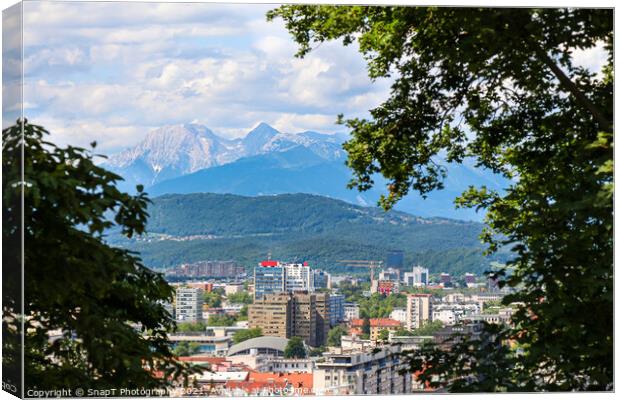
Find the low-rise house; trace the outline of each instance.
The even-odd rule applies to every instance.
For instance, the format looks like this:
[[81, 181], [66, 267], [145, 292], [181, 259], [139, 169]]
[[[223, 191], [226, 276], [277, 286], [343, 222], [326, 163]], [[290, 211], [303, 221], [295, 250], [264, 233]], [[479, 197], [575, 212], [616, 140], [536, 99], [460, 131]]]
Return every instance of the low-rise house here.
[[[369, 320], [370, 324], [370, 339], [374, 341], [378, 340], [381, 331], [386, 330], [389, 332], [391, 331], [395, 331], [401, 328], [401, 323], [393, 319], [387, 318], [372, 318]], [[361, 335], [362, 333], [364, 321], [363, 319], [355, 319], [351, 321], [350, 334], [357, 335]]]

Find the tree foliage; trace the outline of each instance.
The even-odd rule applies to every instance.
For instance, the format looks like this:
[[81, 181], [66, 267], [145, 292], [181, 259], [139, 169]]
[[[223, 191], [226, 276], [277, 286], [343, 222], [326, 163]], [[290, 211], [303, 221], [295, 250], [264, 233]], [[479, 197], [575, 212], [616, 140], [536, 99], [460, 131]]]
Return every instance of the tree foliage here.
[[190, 356], [199, 353], [200, 349], [200, 343], [194, 342], [180, 341], [173, 351], [176, 356]]
[[430, 321], [425, 323], [418, 328], [413, 330], [412, 333], [413, 336], [430, 336], [432, 335], [443, 327], [443, 322], [438, 320], [436, 321]]
[[[489, 390], [609, 390], [613, 384], [613, 348], [612, 344], [613, 154], [613, 11], [601, 9], [566, 9], [324, 6], [283, 6], [267, 14], [269, 19], [280, 17], [299, 46], [298, 56], [304, 56], [318, 43], [341, 38], [345, 45], [358, 42], [372, 78], [394, 77], [390, 97], [371, 112], [372, 119], [341, 119], [352, 131], [352, 138], [344, 145], [354, 177], [350, 186], [364, 191], [373, 185], [373, 174], [380, 173], [389, 180], [388, 195], [380, 200], [387, 210], [412, 189], [423, 194], [442, 188], [446, 162], [462, 162], [467, 158], [508, 178], [511, 183], [504, 193], [472, 187], [458, 199], [458, 205], [485, 209], [487, 226], [482, 236], [491, 252], [509, 246], [514, 256], [497, 274], [503, 284], [519, 289], [505, 301], [525, 304], [513, 316], [513, 328], [495, 332], [496, 338], [483, 343], [486, 349], [497, 349], [486, 358], [475, 346], [463, 346], [469, 363], [450, 366], [437, 357], [425, 364], [425, 376], [447, 376], [440, 368], [455, 368], [452, 378], [466, 367], [474, 374], [490, 364], [497, 379], [486, 378]], [[573, 53], [598, 46], [607, 53], [607, 60], [599, 74], [575, 63]], [[528, 349], [516, 355], [504, 350], [508, 340]], [[451, 379], [444, 381], [452, 390], [465, 390], [468, 382]]]
[[210, 315], [208, 321], [208, 325], [211, 326], [232, 326], [234, 325], [236, 321], [233, 317], [226, 315]]
[[258, 328], [252, 328], [238, 331], [234, 333], [232, 338], [234, 343], [237, 344], [250, 339], [258, 337], [263, 336], [262, 330], [259, 326]]
[[252, 304], [253, 300], [252, 296], [246, 291], [241, 291], [243, 292], [235, 293], [231, 294], [227, 296], [227, 299], [228, 303], [233, 304], [243, 304], [245, 305]]
[[434, 218], [422, 219], [396, 211], [387, 214], [379, 208], [355, 206], [338, 200], [307, 194], [292, 194], [272, 196], [247, 197], [222, 194], [197, 193], [184, 195], [167, 195], [155, 198], [148, 211], [150, 215], [148, 228], [150, 235], [165, 234], [177, 236], [206, 235], [212, 234], [217, 238], [184, 240], [142, 240], [111, 237], [115, 244], [139, 252], [147, 265], [158, 268], [206, 260], [233, 260], [242, 265], [253, 266], [269, 252], [281, 259], [310, 261], [311, 265], [328, 271], [361, 272], [359, 268], [335, 269], [336, 261], [343, 259], [382, 259], [391, 248], [405, 248], [405, 262], [410, 265], [415, 261], [434, 271], [445, 271], [456, 275], [466, 272], [483, 273], [492, 260], [505, 261], [503, 255], [483, 256], [483, 248], [478, 239], [483, 227], [482, 223]]
[[[147, 218], [146, 207], [148, 199], [139, 186], [135, 196], [120, 192], [115, 186], [121, 177], [95, 165], [91, 151], [71, 146], [61, 148], [44, 140], [47, 130], [23, 120], [3, 131], [3, 244], [19, 243], [23, 233], [24, 247], [24, 366], [25, 386], [30, 389], [105, 388], [129, 387], [134, 388], [164, 387], [171, 383], [168, 379], [178, 377], [192, 370], [176, 361], [169, 347], [167, 332], [174, 329], [174, 322], [161, 303], [172, 301], [173, 291], [160, 274], [147, 269], [136, 255], [126, 250], [109, 246], [104, 239], [104, 230], [115, 227], [128, 237], [143, 233]], [[3, 329], [14, 330], [20, 319], [17, 298], [3, 297]], [[3, 262], [16, 268], [21, 264], [19, 251], [3, 252]], [[24, 203], [23, 214], [24, 231], [20, 229], [22, 215], [13, 211], [19, 208], [21, 195]], [[157, 377], [152, 371], [164, 372], [163, 377]]]
[[203, 332], [206, 330], [206, 326], [207, 326], [204, 322], [200, 321], [196, 322], [181, 322], [177, 324], [176, 329], [177, 332]]
[[342, 336], [346, 335], [347, 333], [347, 329], [339, 325], [330, 329], [328, 333], [327, 340], [327, 345], [337, 347], [341, 346], [341, 342]]
[[306, 349], [302, 338], [294, 336], [289, 339], [284, 351], [284, 358], [302, 359], [306, 357]]
[[214, 291], [210, 292], [204, 292], [203, 299], [205, 304], [210, 308], [217, 308], [221, 307], [222, 303], [222, 296], [217, 292]]

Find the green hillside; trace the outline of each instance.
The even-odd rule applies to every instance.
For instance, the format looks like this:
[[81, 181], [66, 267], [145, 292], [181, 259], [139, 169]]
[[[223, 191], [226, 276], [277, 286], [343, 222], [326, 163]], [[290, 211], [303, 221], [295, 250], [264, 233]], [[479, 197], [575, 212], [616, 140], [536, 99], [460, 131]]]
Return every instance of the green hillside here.
[[110, 240], [119, 245], [140, 252], [146, 264], [154, 268], [166, 268], [182, 263], [202, 260], [233, 259], [250, 268], [271, 252], [272, 258], [287, 261], [309, 261], [313, 265], [330, 270], [347, 271], [335, 265], [338, 259], [384, 259], [389, 250], [400, 249], [405, 252], [406, 265], [417, 263], [427, 266], [434, 272], [462, 273], [467, 271], [480, 273], [487, 269], [491, 260], [482, 256], [482, 249], [478, 237], [483, 226], [479, 223], [437, 218], [421, 218], [400, 212], [385, 212], [381, 209], [356, 206], [342, 201], [308, 194], [291, 194], [253, 197], [203, 193], [182, 195], [167, 195], [155, 198], [149, 210], [148, 236], [134, 240], [121, 240], [113, 235]]

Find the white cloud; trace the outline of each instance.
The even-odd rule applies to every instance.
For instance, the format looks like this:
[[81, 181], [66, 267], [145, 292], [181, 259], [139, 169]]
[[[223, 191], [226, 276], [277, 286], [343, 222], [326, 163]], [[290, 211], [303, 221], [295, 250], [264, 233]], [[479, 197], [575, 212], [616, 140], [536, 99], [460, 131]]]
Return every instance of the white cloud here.
[[337, 114], [341, 112], [348, 116], [364, 115], [387, 95], [388, 81], [370, 82], [363, 59], [354, 46], [344, 47], [338, 43], [326, 43], [303, 59], [293, 58], [296, 46], [279, 20], [268, 24], [263, 16], [272, 5], [161, 4], [139, 3], [28, 3], [25, 16], [26, 26], [36, 27], [25, 32], [27, 65], [25, 101], [37, 106], [28, 108], [28, 113], [48, 124], [58, 142], [74, 140], [76, 144], [84, 145], [96, 138], [101, 144], [100, 150], [115, 151], [135, 143], [153, 127], [195, 121], [205, 124], [217, 132], [232, 137], [243, 136], [257, 121], [265, 121], [284, 131], [318, 130], [326, 132], [343, 129], [333, 124]]

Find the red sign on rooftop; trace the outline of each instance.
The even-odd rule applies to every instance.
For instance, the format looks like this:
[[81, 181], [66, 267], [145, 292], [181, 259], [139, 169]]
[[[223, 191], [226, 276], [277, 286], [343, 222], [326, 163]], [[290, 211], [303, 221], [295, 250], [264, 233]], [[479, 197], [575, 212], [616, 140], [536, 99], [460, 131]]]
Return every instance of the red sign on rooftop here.
[[260, 265], [264, 267], [274, 267], [279, 265], [279, 262], [274, 260], [265, 260], [261, 262]]

